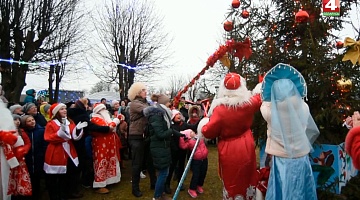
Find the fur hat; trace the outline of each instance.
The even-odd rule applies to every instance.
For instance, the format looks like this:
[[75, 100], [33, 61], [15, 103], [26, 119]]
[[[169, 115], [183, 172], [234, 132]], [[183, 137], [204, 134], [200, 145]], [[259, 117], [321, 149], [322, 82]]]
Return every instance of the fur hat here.
[[240, 96], [242, 92], [249, 92], [246, 85], [246, 80], [238, 74], [236, 73], [228, 73], [225, 77], [223, 81], [221, 81], [218, 94], [217, 97], [219, 98], [227, 96], [229, 97]]
[[50, 112], [49, 114], [50, 118], [53, 118], [63, 106], [64, 107], [66, 108], [66, 105], [62, 103], [55, 103], [51, 105], [50, 108]]
[[137, 96], [139, 95], [142, 90], [147, 88], [144, 83], [140, 82], [136, 82], [132, 84], [128, 91], [128, 97], [130, 101], [133, 101], [136, 97]]
[[26, 113], [33, 107], [35, 107], [37, 106], [33, 103], [26, 103], [23, 107], [23, 112]]
[[17, 104], [10, 106], [9, 109], [12, 114], [14, 114], [14, 111], [19, 108], [22, 108], [22, 106], [18, 104]]
[[106, 106], [102, 103], [97, 103], [94, 105], [93, 112], [93, 113], [98, 114], [101, 110], [106, 109]]

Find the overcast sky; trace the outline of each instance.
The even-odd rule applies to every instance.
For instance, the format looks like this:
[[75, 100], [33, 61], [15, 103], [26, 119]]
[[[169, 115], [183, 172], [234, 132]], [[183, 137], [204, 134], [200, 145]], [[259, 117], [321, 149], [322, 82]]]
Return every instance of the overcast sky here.
[[[221, 41], [223, 31], [222, 24], [226, 16], [225, 16], [231, 4], [231, 0], [183, 0], [179, 1], [163, 0], [155, 0], [156, 6], [160, 13], [164, 18], [164, 31], [168, 32], [173, 39], [170, 49], [174, 53], [169, 62], [174, 65], [171, 71], [166, 71], [165, 75], [170, 76], [173, 74], [196, 75], [204, 67], [207, 59], [218, 47]], [[80, 74], [71, 76], [65, 76], [61, 84], [61, 89], [76, 90], [89, 90], [99, 80], [93, 75], [91, 70], [83, 70]], [[33, 75], [29, 74], [26, 81], [27, 85], [23, 91], [32, 88], [39, 90], [48, 88], [47, 76]], [[354, 38], [355, 33], [350, 27], [337, 34], [343, 39], [347, 36]], [[352, 20], [357, 22], [358, 28], [360, 23], [359, 14], [354, 11], [352, 13]], [[100, 2], [97, 0], [86, 0], [88, 9], [92, 9], [95, 2]], [[85, 63], [78, 63], [81, 65], [85, 65]]]

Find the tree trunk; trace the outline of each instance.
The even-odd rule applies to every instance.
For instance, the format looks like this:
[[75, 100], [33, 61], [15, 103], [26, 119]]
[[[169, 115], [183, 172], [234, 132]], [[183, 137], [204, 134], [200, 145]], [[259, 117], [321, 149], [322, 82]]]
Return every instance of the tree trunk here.
[[[126, 83], [125, 84], [126, 79], [124, 79], [124, 72], [127, 70], [123, 67], [121, 66], [120, 65], [118, 69], [119, 81], [119, 87], [120, 99], [123, 99], [124, 95], [125, 97], [124, 92], [126, 91], [124, 91]], [[120, 45], [120, 57], [119, 61], [121, 64], [125, 64], [125, 47], [124, 45]]]
[[59, 65], [57, 65], [55, 69], [55, 89], [53, 103], [57, 103], [59, 100], [59, 93], [60, 77], [60, 72], [61, 66]]
[[55, 66], [54, 65], [50, 65], [49, 73], [49, 77], [48, 81], [49, 85], [48, 92], [49, 98], [49, 102], [52, 103], [54, 102], [53, 93], [53, 85], [52, 87], [53, 80], [53, 76], [55, 69], [54, 70]]

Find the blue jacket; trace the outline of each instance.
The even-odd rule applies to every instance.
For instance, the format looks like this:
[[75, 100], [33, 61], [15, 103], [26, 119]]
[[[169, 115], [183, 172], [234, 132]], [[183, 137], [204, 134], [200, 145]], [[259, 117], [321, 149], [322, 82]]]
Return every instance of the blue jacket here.
[[30, 89], [26, 91], [26, 95], [27, 95], [24, 100], [24, 102], [25, 104], [30, 102], [31, 103], [35, 103], [36, 106], [37, 104], [35, 97], [33, 95], [35, 91], [34, 89]]
[[44, 134], [45, 128], [37, 124], [36, 125], [34, 129], [27, 129], [25, 128], [24, 130], [27, 134], [29, 138], [31, 143], [31, 147], [28, 153], [25, 157], [28, 170], [30, 174], [37, 173], [42, 173], [43, 169], [45, 153], [47, 146], [48, 143], [44, 140]]

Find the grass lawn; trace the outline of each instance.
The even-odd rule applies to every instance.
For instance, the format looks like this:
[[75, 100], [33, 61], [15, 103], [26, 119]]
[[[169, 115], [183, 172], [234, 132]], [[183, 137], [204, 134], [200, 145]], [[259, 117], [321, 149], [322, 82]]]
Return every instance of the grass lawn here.
[[[143, 200], [141, 199], [151, 200], [153, 196], [154, 191], [150, 189], [150, 183], [149, 178], [141, 179], [140, 184], [140, 189], [144, 195], [139, 198], [134, 197], [131, 192], [131, 161], [125, 161], [125, 167], [127, 168], [122, 170], [122, 175], [121, 182], [117, 184], [111, 185], [107, 188], [111, 191], [109, 194], [99, 194], [95, 193], [92, 189], [83, 189], [84, 195], [82, 199], [91, 200], [131, 200], [136, 199]], [[209, 145], [209, 157], [208, 155], [209, 162], [208, 171], [204, 186], [204, 194], [200, 194], [197, 199], [201, 200], [218, 199], [222, 199], [222, 185], [217, 172], [217, 161], [218, 157], [216, 145]], [[180, 192], [178, 196], [178, 200], [192, 199], [185, 190]], [[188, 188], [191, 177], [191, 172], [190, 169], [185, 182], [185, 187]], [[175, 192], [177, 182], [173, 181], [171, 183], [171, 189]]]
[[[148, 177], [140, 180], [140, 189], [144, 195], [139, 198], [134, 197], [131, 192], [131, 160], [126, 160], [128, 161], [124, 161], [126, 169], [123, 169], [122, 172], [121, 182], [117, 184], [111, 185], [107, 187], [111, 192], [108, 194], [100, 194], [96, 193], [93, 189], [89, 189], [81, 188], [84, 195], [84, 197], [80, 199], [89, 200], [150, 200], [153, 198], [154, 190], [150, 190], [150, 181]], [[209, 153], [208, 157], [209, 163], [207, 175], [205, 180], [204, 189], [204, 193], [198, 195], [197, 199], [201, 200], [205, 200], [222, 199], [222, 184], [219, 178], [218, 173], [218, 158], [217, 147], [214, 145], [208, 145]], [[188, 195], [187, 191], [192, 175], [190, 169], [184, 184], [186, 191], [180, 191], [177, 200], [184, 200], [193, 199]], [[171, 189], [175, 192], [177, 185], [177, 181], [171, 181]], [[48, 196], [47, 191], [44, 191], [42, 200], [47, 200]], [[257, 159], [259, 164], [259, 153], [257, 149]]]

